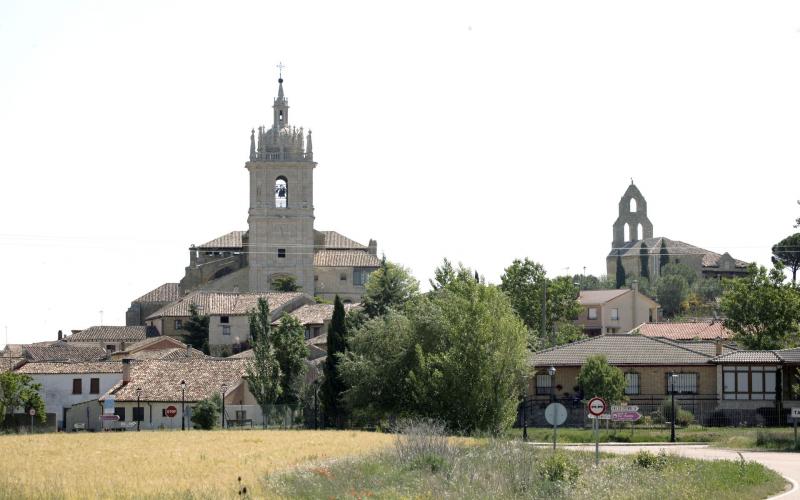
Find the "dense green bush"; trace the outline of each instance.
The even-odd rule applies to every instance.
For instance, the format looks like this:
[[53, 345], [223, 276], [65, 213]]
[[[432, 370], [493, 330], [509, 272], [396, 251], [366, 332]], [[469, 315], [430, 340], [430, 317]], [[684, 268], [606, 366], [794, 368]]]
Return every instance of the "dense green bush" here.
[[564, 452], [558, 452], [552, 454], [539, 463], [538, 467], [538, 471], [542, 479], [551, 482], [572, 482], [576, 480], [580, 474], [580, 470], [577, 464]]
[[646, 450], [640, 450], [634, 457], [634, 464], [642, 468], [646, 468], [661, 469], [667, 465], [667, 457], [665, 451], [661, 450], [657, 455]]
[[215, 427], [220, 413], [220, 400], [219, 395], [208, 399], [202, 400], [194, 406], [192, 413], [191, 420], [197, 430], [198, 429], [209, 430]]
[[[682, 427], [685, 427], [693, 423], [695, 419], [693, 414], [689, 411], [682, 408], [678, 402], [676, 402], [675, 424]], [[654, 420], [658, 419], [658, 423], [663, 423], [670, 422], [672, 415], [672, 403], [671, 398], [666, 398], [661, 405], [660, 412]]]

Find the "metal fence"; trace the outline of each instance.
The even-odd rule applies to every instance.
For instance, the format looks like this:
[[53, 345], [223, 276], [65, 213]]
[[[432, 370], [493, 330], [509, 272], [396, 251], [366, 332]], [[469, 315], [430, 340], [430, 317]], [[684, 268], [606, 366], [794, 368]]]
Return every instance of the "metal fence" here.
[[[675, 395], [675, 423], [680, 426], [692, 425], [715, 426], [741, 426], [746, 427], [786, 425], [790, 410], [768, 402], [762, 407], [754, 409], [721, 407], [716, 395]], [[672, 417], [670, 396], [656, 395], [647, 395], [631, 398], [627, 404], [638, 406], [638, 411], [643, 417], [633, 425], [640, 428], [663, 428], [670, 425]], [[522, 426], [525, 418], [529, 427], [548, 427], [545, 417], [545, 409], [551, 401], [540, 399], [528, 399], [519, 405], [516, 426]], [[554, 400], [567, 407], [568, 416], [564, 427], [591, 427], [591, 421], [588, 417], [585, 402], [574, 398], [558, 398]]]

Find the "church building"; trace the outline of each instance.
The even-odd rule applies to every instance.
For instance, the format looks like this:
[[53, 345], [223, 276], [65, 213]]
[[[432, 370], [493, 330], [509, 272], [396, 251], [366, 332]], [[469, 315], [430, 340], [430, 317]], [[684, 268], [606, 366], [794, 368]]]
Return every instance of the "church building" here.
[[[311, 131], [290, 124], [288, 100], [285, 96], [282, 76], [278, 81], [278, 94], [273, 103], [273, 122], [271, 127], [261, 126], [251, 131], [249, 157], [245, 165], [249, 175], [249, 207], [246, 230], [231, 231], [199, 246], [192, 245], [189, 249], [189, 263], [179, 284], [165, 284], [133, 301], [126, 317], [127, 324], [143, 324], [148, 314], [164, 305], [164, 289], [172, 292], [167, 300], [171, 301], [197, 290], [228, 292], [267, 292], [275, 289], [276, 281], [291, 277], [304, 293], [331, 301], [337, 294], [345, 303], [355, 303], [361, 300], [368, 275], [380, 266], [375, 239], [364, 245], [334, 231], [321, 231], [314, 228], [313, 175], [317, 164], [314, 160]], [[158, 304], [147, 302], [150, 298], [159, 299]]]
[[618, 262], [621, 262], [627, 278], [639, 278], [643, 276], [652, 280], [660, 275], [661, 267], [667, 263], [683, 264], [694, 270], [698, 277], [730, 277], [746, 274], [748, 263], [734, 258], [728, 253], [720, 254], [679, 241], [663, 237], [653, 237], [653, 225], [647, 216], [647, 202], [640, 191], [632, 182], [621, 198], [619, 204], [619, 215], [613, 226], [613, 239], [611, 252], [607, 255], [607, 275], [612, 278], [616, 275]]

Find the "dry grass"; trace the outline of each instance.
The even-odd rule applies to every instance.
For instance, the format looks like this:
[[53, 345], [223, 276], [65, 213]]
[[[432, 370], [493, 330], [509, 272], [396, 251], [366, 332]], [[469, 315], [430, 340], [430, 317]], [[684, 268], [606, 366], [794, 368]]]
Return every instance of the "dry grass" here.
[[305, 462], [320, 461], [372, 452], [392, 444], [394, 437], [382, 434], [346, 431], [254, 431], [97, 433], [0, 436], [0, 499], [7, 498], [173, 497], [206, 498], [235, 497], [238, 493], [238, 477], [254, 496], [265, 496], [263, 480], [268, 473], [287, 469]]

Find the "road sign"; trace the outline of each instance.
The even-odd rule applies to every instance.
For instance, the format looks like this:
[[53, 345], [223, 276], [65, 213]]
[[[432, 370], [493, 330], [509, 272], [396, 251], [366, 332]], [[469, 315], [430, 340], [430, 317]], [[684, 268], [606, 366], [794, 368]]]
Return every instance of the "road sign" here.
[[800, 407], [792, 407], [791, 410], [791, 418], [798, 419], [800, 419]]
[[562, 425], [566, 421], [568, 413], [566, 408], [563, 404], [555, 402], [548, 405], [545, 410], [545, 418], [548, 423], [552, 425], [558, 426]]
[[109, 394], [103, 402], [103, 414], [108, 415], [114, 414], [115, 402], [115, 396]]
[[630, 405], [624, 406], [626, 405], [613, 405], [611, 407], [610, 406], [612, 414], [614, 412], [636, 412], [640, 409], [639, 408], [638, 406]]
[[28, 412], [29, 415], [31, 416], [35, 416], [36, 414], [36, 410], [34, 408], [30, 408]]
[[174, 406], [168, 406], [165, 411], [166, 416], [171, 418], [176, 416], [177, 414], [177, 408]]
[[110, 415], [104, 414], [100, 416], [100, 420], [107, 421], [117, 421], [120, 419], [119, 415]]
[[588, 410], [590, 414], [597, 416], [602, 414], [606, 412], [607, 406], [606, 401], [599, 397], [594, 397], [588, 401]]
[[608, 413], [604, 414], [598, 415], [589, 414], [586, 416], [590, 419], [606, 420], [610, 420], [612, 418], [612, 414]]
[[637, 421], [643, 416], [639, 413], [635, 411], [626, 412], [611, 412], [611, 420], [614, 421], [630, 422]]

